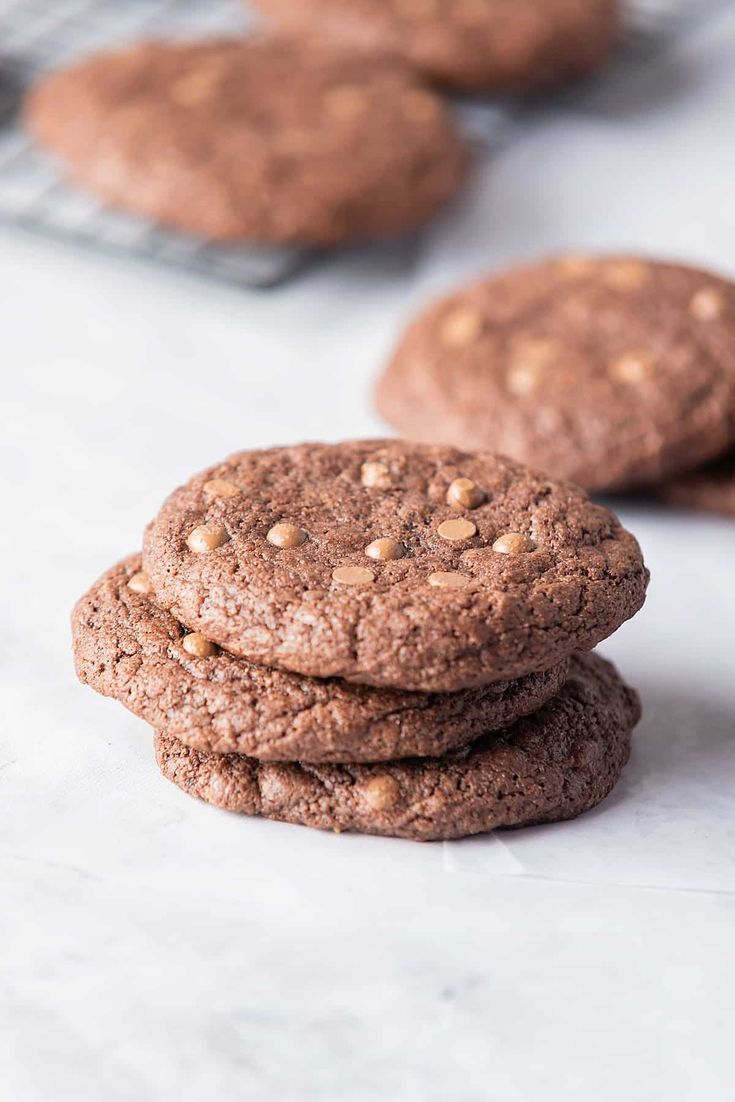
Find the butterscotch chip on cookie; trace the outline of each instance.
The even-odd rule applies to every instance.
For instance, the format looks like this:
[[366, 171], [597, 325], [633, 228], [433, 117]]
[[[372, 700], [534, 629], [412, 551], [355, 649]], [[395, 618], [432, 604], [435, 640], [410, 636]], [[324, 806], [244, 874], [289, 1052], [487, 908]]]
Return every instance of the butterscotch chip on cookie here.
[[[147, 530], [144, 542], [144, 567], [159, 602], [181, 621], [230, 652], [258, 663], [316, 677], [341, 677], [350, 681], [414, 691], [453, 692], [550, 668], [577, 651], [591, 648], [641, 608], [648, 578], [636, 541], [607, 509], [592, 503], [580, 488], [555, 481], [496, 455], [394, 441], [370, 440], [329, 445], [313, 444], [238, 453], [173, 492]], [[308, 535], [303, 542], [278, 547], [268, 537], [274, 526], [285, 522]], [[224, 531], [227, 539], [206, 553], [191, 547], [191, 533], [202, 529]], [[236, 496], [212, 498], [203, 489], [213, 479], [223, 479], [242, 489]], [[365, 470], [382, 474], [379, 480], [365, 479]]]
[[664, 484], [658, 491], [660, 497], [670, 503], [701, 511], [718, 514], [735, 518], [735, 453], [730, 453], [723, 458], [690, 474], [685, 474]]
[[618, 0], [308, 0], [257, 0], [257, 5], [270, 20], [276, 33], [304, 40], [329, 44], [352, 56], [393, 56], [401, 59], [434, 83], [467, 91], [532, 90], [580, 76], [598, 68], [610, 54], [619, 30]]
[[204, 752], [243, 753], [263, 761], [360, 762], [442, 754], [512, 722], [539, 707], [561, 690], [569, 665], [564, 661], [551, 669], [516, 680], [451, 694], [413, 693], [376, 689], [336, 680], [319, 680], [258, 666], [225, 653], [199, 632], [188, 632], [171, 613], [159, 607], [137, 583], [140, 576], [140, 556], [132, 556], [105, 573], [75, 607], [72, 619], [75, 666], [80, 679], [102, 694], [113, 697], [162, 732]]
[[[58, 155], [72, 178], [112, 204], [208, 239], [325, 245], [397, 234], [425, 221], [457, 190], [464, 176], [466, 156], [441, 100], [417, 86], [408, 71], [390, 63], [367, 58], [348, 61], [297, 45], [222, 39], [193, 44], [144, 43], [120, 52], [101, 54], [42, 78], [26, 102], [26, 121], [39, 142]], [[414, 107], [418, 96], [432, 108], [418, 120]]]
[[425, 441], [444, 440], [475, 448], [491, 447], [558, 477], [572, 479], [591, 491], [624, 490], [656, 483], [708, 461], [735, 443], [735, 286], [724, 279], [689, 267], [632, 257], [566, 257], [547, 260], [479, 281], [431, 305], [409, 325], [377, 386], [377, 405], [386, 420], [407, 437]]
[[599, 803], [613, 788], [628, 758], [632, 731], [641, 714], [637, 695], [623, 683], [613, 666], [593, 654], [573, 659], [569, 680], [555, 699], [506, 730], [486, 736], [468, 748], [444, 757], [369, 765], [304, 766], [299, 764], [266, 764], [244, 756], [203, 754], [168, 736], [156, 734], [156, 754], [162, 773], [182, 790], [226, 810], [325, 829], [401, 837], [423, 841], [456, 838], [504, 827], [516, 827], [573, 818]]

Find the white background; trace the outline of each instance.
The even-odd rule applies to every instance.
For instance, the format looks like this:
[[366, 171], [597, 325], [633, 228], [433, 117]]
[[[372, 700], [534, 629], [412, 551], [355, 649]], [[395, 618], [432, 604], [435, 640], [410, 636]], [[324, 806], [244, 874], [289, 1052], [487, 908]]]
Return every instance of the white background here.
[[637, 505], [623, 506], [623, 517], [641, 538], [654, 578], [646, 609], [603, 648], [642, 691], [646, 713], [624, 781], [603, 807], [574, 823], [442, 845], [332, 835], [228, 816], [187, 798], [157, 776], [146, 726], [73, 681], [67, 619], [72, 602], [109, 564], [138, 547], [143, 526], [172, 486], [235, 448], [381, 432], [370, 408], [370, 383], [408, 312], [432, 293], [512, 258], [558, 248], [633, 248], [711, 264], [735, 274], [735, 12], [631, 77], [603, 82], [594, 96], [538, 119], [515, 142], [480, 166], [464, 200], [418, 246], [347, 255], [277, 293], [251, 294], [5, 231], [0, 234], [0, 306], [2, 350], [2, 676], [0, 892], [0, 1083], [13, 1102], [237, 1099], [362, 1102], [535, 1102], [539, 1099], [723, 1102], [733, 1098], [732, 1032], [735, 913], [733, 644], [735, 523]]

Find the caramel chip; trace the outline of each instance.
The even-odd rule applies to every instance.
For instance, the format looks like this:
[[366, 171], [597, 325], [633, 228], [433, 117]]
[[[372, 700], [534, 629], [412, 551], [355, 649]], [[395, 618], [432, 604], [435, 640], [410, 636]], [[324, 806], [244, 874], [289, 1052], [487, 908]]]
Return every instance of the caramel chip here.
[[344, 566], [333, 569], [332, 576], [333, 580], [344, 585], [357, 586], [362, 586], [370, 584], [374, 581], [375, 575], [371, 570], [365, 567], [355, 566]]
[[439, 525], [437, 531], [439, 536], [443, 539], [450, 541], [462, 541], [470, 538], [477, 533], [477, 527], [472, 521], [462, 518], [447, 520]]
[[134, 592], [140, 594], [150, 594], [152, 587], [147, 574], [143, 571], [138, 571], [131, 576], [127, 583], [128, 588]]
[[227, 498], [236, 496], [239, 492], [239, 488], [233, 483], [224, 479], [211, 479], [204, 483], [202, 488], [204, 493], [211, 497], [220, 497]]
[[626, 384], [634, 384], [642, 382], [652, 374], [654, 366], [652, 358], [647, 353], [629, 353], [614, 361], [610, 367], [610, 374], [616, 381]]
[[690, 302], [690, 313], [698, 320], [705, 322], [713, 321], [719, 319], [725, 311], [726, 303], [724, 294], [718, 289], [714, 287], [705, 287], [695, 293]]
[[179, 105], [185, 107], [195, 106], [204, 102], [212, 96], [216, 89], [221, 77], [221, 69], [217, 66], [192, 72], [179, 78], [171, 87], [171, 98]]
[[496, 539], [492, 549], [496, 552], [503, 554], [518, 554], [532, 552], [535, 548], [535, 543], [528, 537], [522, 533], [514, 532], [509, 532]]
[[507, 378], [507, 385], [511, 393], [521, 396], [531, 393], [539, 383], [544, 373], [558, 358], [559, 350], [555, 341], [548, 339], [530, 339], [524, 341], [515, 349]]
[[308, 534], [302, 529], [291, 523], [285, 522], [279, 522], [272, 527], [268, 532], [266, 538], [269, 543], [280, 549], [291, 549], [301, 545], [308, 539]]
[[368, 544], [365, 550], [366, 555], [376, 560], [392, 560], [402, 558], [405, 552], [405, 546], [399, 541], [387, 537], [377, 539]]
[[362, 788], [362, 796], [370, 808], [375, 811], [385, 811], [394, 807], [400, 799], [400, 786], [394, 777], [388, 774], [381, 774], [370, 779]]
[[456, 589], [464, 588], [469, 584], [470, 580], [468, 576], [453, 572], [443, 571], [431, 573], [427, 580], [429, 585], [439, 588]]
[[200, 633], [196, 632], [192, 632], [184, 637], [182, 641], [182, 645], [185, 651], [191, 655], [197, 657], [210, 657], [217, 653], [217, 646]]
[[450, 485], [447, 492], [447, 503], [458, 509], [475, 509], [481, 505], [485, 499], [485, 495], [481, 488], [472, 479], [460, 477], [454, 480]]
[[631, 291], [640, 289], [647, 281], [650, 275], [650, 269], [648, 265], [640, 261], [632, 260], [627, 260], [613, 263], [602, 267], [603, 280], [608, 286], [621, 291]]
[[582, 279], [592, 274], [597, 269], [597, 262], [591, 257], [578, 254], [569, 254], [558, 258], [556, 263], [558, 269], [563, 276], [572, 279]]
[[475, 307], [466, 305], [456, 307], [447, 314], [443, 320], [440, 330], [440, 340], [444, 346], [458, 349], [470, 345], [480, 337], [484, 328], [484, 321], [482, 313]]
[[196, 553], [202, 553], [216, 549], [227, 543], [229, 536], [223, 525], [211, 522], [196, 527], [190, 532], [186, 541], [189, 548]]

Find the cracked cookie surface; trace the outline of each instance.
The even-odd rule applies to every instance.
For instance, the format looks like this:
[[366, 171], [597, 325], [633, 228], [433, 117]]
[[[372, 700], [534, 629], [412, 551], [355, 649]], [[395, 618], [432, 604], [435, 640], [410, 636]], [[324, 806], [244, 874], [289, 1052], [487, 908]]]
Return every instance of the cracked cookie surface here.
[[648, 578], [637, 542], [608, 510], [591, 502], [579, 487], [555, 482], [499, 456], [396, 441], [370, 440], [327, 445], [311, 444], [239, 453], [197, 476], [169, 497], [145, 534], [143, 560], [157, 600], [182, 622], [227, 650], [255, 662], [315, 677], [340, 677], [357, 682], [414, 691], [453, 692], [546, 670], [578, 651], [589, 650], [642, 607]]
[[380, 55], [399, 57], [433, 83], [466, 91], [524, 91], [538, 89], [594, 71], [609, 57], [621, 24], [618, 0], [309, 0], [256, 0], [258, 8], [272, 21], [274, 32], [334, 46], [353, 56]]
[[409, 693], [365, 687], [335, 680], [319, 680], [257, 666], [211, 646], [203, 646], [199, 635], [187, 650], [187, 641], [193, 638], [171, 614], [158, 607], [152, 599], [139, 555], [133, 555], [105, 573], [75, 607], [72, 619], [75, 665], [80, 679], [104, 695], [113, 697], [160, 731], [202, 751], [246, 754], [264, 761], [369, 762], [446, 753], [539, 708], [559, 691], [565, 681], [567, 662], [519, 680], [453, 694]]
[[613, 788], [629, 756], [631, 733], [641, 714], [637, 694], [625, 685], [611, 664], [592, 654], [573, 658], [567, 684], [553, 701], [508, 729], [443, 758], [364, 765], [307, 766], [302, 764], [260, 763], [244, 756], [203, 754], [159, 732], [155, 740], [157, 761], [164, 775], [185, 792], [226, 810], [330, 830], [353, 831], [427, 841], [455, 838], [504, 827], [515, 827], [573, 818], [599, 803]]
[[523, 267], [474, 283], [431, 305], [408, 326], [377, 386], [377, 405], [384, 418], [410, 439], [453, 441], [467, 447], [490, 447], [592, 490], [623, 490], [655, 483], [714, 458], [735, 442], [735, 285], [713, 274], [683, 266], [633, 257], [562, 256]]
[[73, 179], [115, 205], [207, 239], [314, 245], [330, 245], [397, 234], [423, 223], [458, 189], [464, 177], [467, 157], [442, 100], [418, 84], [405, 68], [369, 59], [349, 61], [286, 43], [219, 39], [193, 44], [146, 42], [125, 50], [97, 55], [41, 78], [27, 99], [24, 118], [36, 139], [58, 155]]

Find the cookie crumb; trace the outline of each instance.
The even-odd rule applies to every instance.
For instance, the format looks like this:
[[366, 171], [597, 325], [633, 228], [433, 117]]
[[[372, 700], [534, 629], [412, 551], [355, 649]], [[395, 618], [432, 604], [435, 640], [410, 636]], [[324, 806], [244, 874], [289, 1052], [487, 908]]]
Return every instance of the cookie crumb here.
[[364, 486], [369, 488], [387, 489], [392, 483], [390, 470], [387, 465], [381, 462], [373, 461], [362, 463], [361, 472], [361, 481]]

